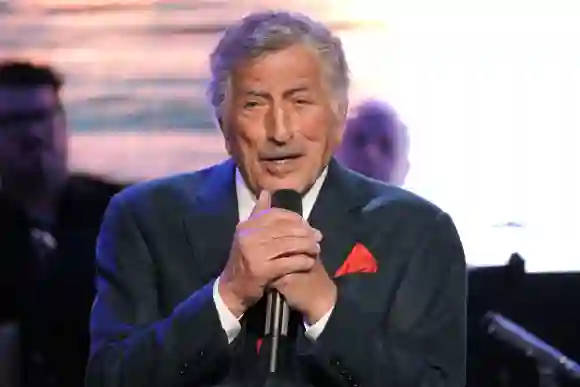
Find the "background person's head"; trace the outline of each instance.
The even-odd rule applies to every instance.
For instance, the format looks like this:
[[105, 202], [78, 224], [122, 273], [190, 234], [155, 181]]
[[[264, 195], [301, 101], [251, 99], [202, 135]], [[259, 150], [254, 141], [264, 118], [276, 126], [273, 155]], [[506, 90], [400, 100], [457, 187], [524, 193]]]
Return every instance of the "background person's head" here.
[[61, 76], [48, 66], [38, 65], [23, 61], [0, 62], [0, 178], [3, 189], [15, 191], [19, 194], [26, 195], [32, 194], [41, 195], [59, 186], [67, 174], [67, 135], [65, 118], [60, 97], [60, 92], [63, 82]]
[[341, 42], [324, 26], [302, 15], [284, 12], [264, 12], [249, 15], [227, 30], [211, 56], [211, 83], [208, 91], [211, 102], [225, 139], [226, 148], [237, 164], [249, 188], [256, 193], [263, 189], [271, 191], [288, 188], [303, 192], [311, 186], [328, 163], [341, 140], [348, 103], [349, 73]]
[[337, 155], [338, 159], [346, 166], [364, 175], [396, 185], [402, 185], [409, 169], [409, 137], [407, 128], [401, 121], [395, 110], [387, 104], [378, 100], [368, 100], [359, 105], [348, 118], [342, 143]]

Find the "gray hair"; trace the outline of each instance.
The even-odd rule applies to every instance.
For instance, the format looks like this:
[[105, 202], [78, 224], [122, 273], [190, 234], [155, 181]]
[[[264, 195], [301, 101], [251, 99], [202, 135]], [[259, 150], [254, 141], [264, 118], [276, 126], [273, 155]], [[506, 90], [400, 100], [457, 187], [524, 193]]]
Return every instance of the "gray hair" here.
[[325, 26], [301, 14], [279, 11], [268, 11], [249, 14], [238, 23], [228, 28], [210, 57], [210, 64], [211, 78], [207, 92], [211, 104], [217, 118], [221, 117], [222, 107], [227, 95], [231, 74], [234, 68], [242, 61], [257, 58], [267, 53], [281, 50], [295, 44], [305, 44], [313, 48], [319, 55], [328, 73], [329, 83], [342, 103], [346, 104], [348, 98], [349, 78], [349, 71], [341, 41]]

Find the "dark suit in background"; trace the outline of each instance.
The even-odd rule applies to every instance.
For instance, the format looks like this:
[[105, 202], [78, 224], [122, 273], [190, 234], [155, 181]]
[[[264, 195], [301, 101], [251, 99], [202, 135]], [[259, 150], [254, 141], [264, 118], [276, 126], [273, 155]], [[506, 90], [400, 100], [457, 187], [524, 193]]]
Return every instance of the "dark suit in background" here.
[[[98, 293], [91, 317], [91, 357], [87, 370], [86, 386], [130, 387], [161, 386], [258, 386], [263, 383], [262, 360], [256, 353], [255, 341], [263, 332], [263, 311], [259, 303], [242, 317], [242, 333], [229, 345], [212, 298], [212, 284], [225, 265], [238, 218], [237, 200], [234, 185], [234, 162], [228, 162], [199, 172], [154, 181], [131, 187], [115, 197], [108, 208], [98, 241], [97, 257]], [[365, 245], [378, 261], [378, 272], [349, 274], [337, 279], [338, 295], [336, 306], [323, 332], [314, 343], [305, 337], [299, 319], [292, 324], [294, 337], [284, 361], [286, 372], [291, 375], [295, 386], [361, 386], [374, 387], [463, 386], [465, 377], [465, 332], [466, 286], [464, 254], [457, 233], [449, 216], [428, 202], [403, 190], [368, 179], [347, 170], [332, 160], [328, 175], [308, 221], [324, 234], [321, 257], [327, 272], [335, 273], [356, 243]]]
[[[82, 387], [89, 346], [88, 321], [95, 292], [94, 273], [95, 242], [104, 211], [111, 197], [123, 187], [87, 175], [74, 175], [69, 178], [60, 195], [57, 215], [53, 224], [38, 224], [13, 202], [0, 193], [0, 323], [16, 323], [20, 328], [21, 378], [24, 387]], [[39, 229], [51, 235], [57, 243], [56, 248], [41, 258], [34, 243], [32, 229]]]

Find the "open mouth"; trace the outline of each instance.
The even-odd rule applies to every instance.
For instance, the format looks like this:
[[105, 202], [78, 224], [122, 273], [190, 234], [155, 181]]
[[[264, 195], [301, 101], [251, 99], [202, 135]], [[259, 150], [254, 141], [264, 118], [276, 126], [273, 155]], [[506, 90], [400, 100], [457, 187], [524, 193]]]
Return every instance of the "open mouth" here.
[[288, 154], [286, 155], [278, 155], [268, 156], [262, 157], [262, 160], [266, 162], [273, 163], [281, 164], [285, 163], [290, 162], [297, 159], [302, 156], [299, 154]]

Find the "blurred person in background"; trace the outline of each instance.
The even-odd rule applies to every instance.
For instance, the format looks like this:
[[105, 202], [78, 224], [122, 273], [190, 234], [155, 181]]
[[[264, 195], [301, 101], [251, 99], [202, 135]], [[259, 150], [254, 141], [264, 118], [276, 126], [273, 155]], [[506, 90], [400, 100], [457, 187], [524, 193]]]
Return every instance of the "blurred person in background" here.
[[3, 365], [0, 381], [1, 385], [77, 387], [82, 385], [88, 352], [88, 321], [94, 293], [94, 258], [95, 242], [102, 216], [111, 196], [120, 190], [123, 186], [86, 175], [73, 175], [68, 172], [68, 140], [65, 110], [60, 97], [63, 79], [50, 67], [23, 61], [0, 62], [0, 330], [0, 361]]
[[337, 159], [349, 168], [366, 176], [391, 184], [399, 186], [403, 185], [409, 169], [409, 139], [408, 130], [392, 107], [386, 103], [379, 100], [372, 99], [361, 103], [348, 118], [342, 143], [337, 153]]

